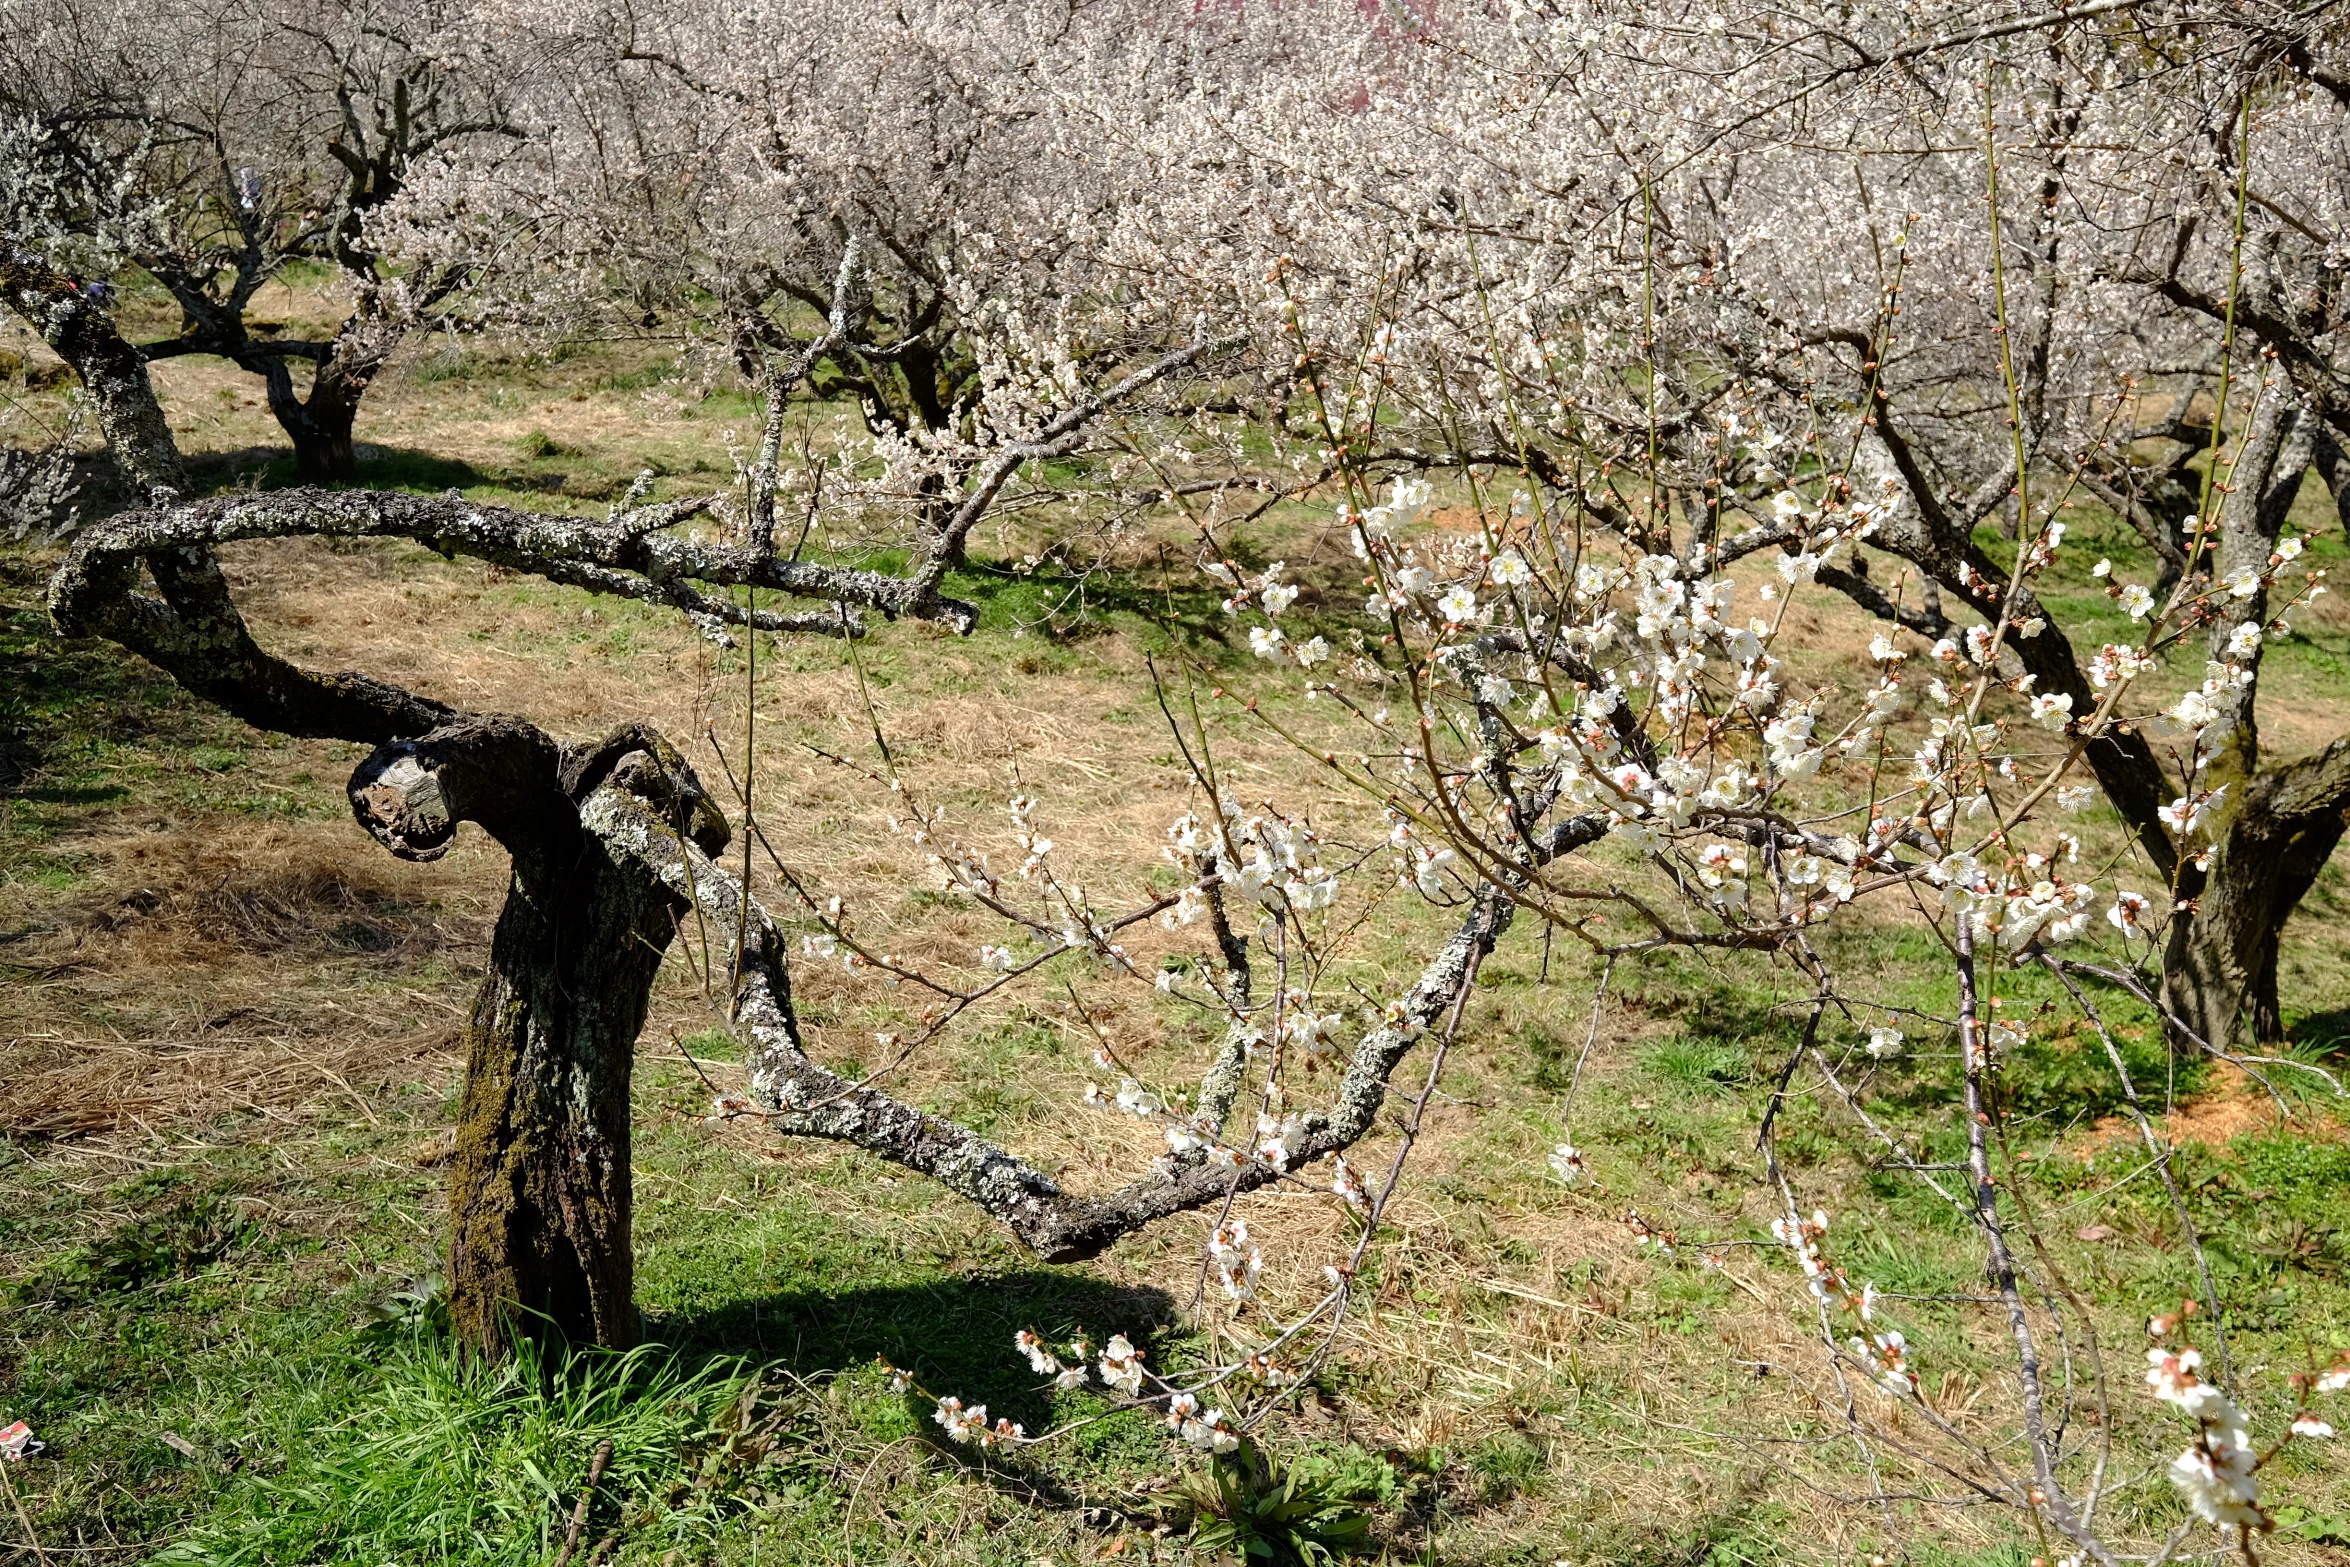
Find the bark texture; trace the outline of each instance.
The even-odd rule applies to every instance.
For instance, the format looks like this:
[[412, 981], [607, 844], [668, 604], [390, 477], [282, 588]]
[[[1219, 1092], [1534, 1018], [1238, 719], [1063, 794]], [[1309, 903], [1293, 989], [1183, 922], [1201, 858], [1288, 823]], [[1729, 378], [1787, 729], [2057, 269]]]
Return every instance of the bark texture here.
[[83, 383], [114, 458], [139, 494], [152, 497], [160, 489], [173, 499], [184, 487], [183, 460], [149, 381], [144, 358], [116, 330], [102, 300], [42, 263], [34, 254], [0, 244], [0, 297], [33, 327]]
[[2261, 1044], [2280, 1041], [2284, 1031], [2277, 989], [2278, 935], [2342, 839], [2350, 814], [2350, 738], [2344, 738], [2317, 755], [2264, 773], [2251, 781], [2241, 806], [2226, 824], [2207, 874], [2192, 873], [2181, 889], [2197, 904], [2192, 917], [2174, 922], [2163, 973], [2165, 1010], [2188, 1043], [2228, 1049], [2246, 1027]]
[[602, 792], [622, 795], [661, 830], [714, 854], [726, 842], [726, 825], [683, 760], [653, 731], [632, 726], [571, 757], [523, 720], [487, 715], [378, 748], [352, 776], [353, 814], [386, 846], [406, 859], [437, 859], [463, 820], [478, 821], [510, 850], [513, 871], [484, 977], [463, 1031], [467, 1063], [450, 1184], [452, 1317], [463, 1340], [485, 1354], [500, 1355], [517, 1335], [549, 1331], [570, 1342], [622, 1347], [634, 1342], [629, 1092], [633, 1051], [682, 902], [639, 862], [580, 829], [579, 801]]

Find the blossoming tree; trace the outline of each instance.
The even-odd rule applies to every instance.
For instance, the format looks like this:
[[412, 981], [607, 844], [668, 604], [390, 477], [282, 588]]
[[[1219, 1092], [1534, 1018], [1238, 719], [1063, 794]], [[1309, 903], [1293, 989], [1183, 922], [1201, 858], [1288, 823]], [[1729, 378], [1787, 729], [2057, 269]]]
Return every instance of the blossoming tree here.
[[[2025, 974], [2059, 992], [2101, 1054], [2178, 1220], [2193, 1307], [2158, 1315], [2147, 1386], [2196, 1427], [2169, 1472], [2193, 1513], [2249, 1548], [2272, 1517], [2260, 1477], [2281, 1446], [2332, 1435], [2319, 1404], [2350, 1372], [2318, 1365], [2256, 1420], [2224, 1342], [2227, 1310], [2131, 1069], [2116, 1010], [2143, 1007], [2175, 1049], [2341, 1089], [2323, 1069], [2242, 1049], [2275, 1029], [2274, 936], [2341, 836], [2350, 740], [2277, 765], [2257, 747], [2261, 656], [2322, 586], [2288, 517], [2310, 468], [2338, 487], [2344, 383], [2334, 334], [2341, 167], [2308, 154], [2343, 129], [2338, 33], [2293, 12], [2157, 18], [2103, 1], [1998, 21], [1925, 9], [1681, 11], [1569, 3], [1428, 16], [1285, 4], [1099, 34], [1034, 75], [980, 19], [923, 12], [925, 70], [966, 25], [1018, 88], [920, 123], [1017, 113], [1036, 179], [1002, 185], [982, 237], [915, 257], [838, 182], [818, 224], [768, 121], [793, 84], [763, 24], [719, 60], [692, 33], [621, 50], [693, 108], [644, 143], [724, 197], [647, 218], [699, 272], [671, 296], [704, 300], [768, 401], [743, 503], [680, 501], [582, 522], [409, 497], [294, 495], [155, 506], [89, 534], [54, 584], [60, 623], [115, 638], [256, 723], [374, 742], [350, 785], [358, 820], [395, 853], [430, 859], [471, 819], [511, 850], [515, 877], [475, 1013], [453, 1206], [460, 1323], [487, 1347], [515, 1302], [606, 1342], [627, 1336], [626, 1060], [661, 953], [678, 947], [747, 1047], [748, 1083], [711, 1113], [852, 1143], [939, 1179], [1050, 1258], [1080, 1258], [1146, 1222], [1212, 1208], [1199, 1279], [1251, 1323], [1240, 1354], [1175, 1376], [1128, 1341], [1012, 1344], [1040, 1378], [1147, 1404], [1201, 1450], [1228, 1453], [1334, 1351], [1487, 959], [1514, 930], [1579, 944], [1594, 971], [1587, 1050], [1619, 969], [1669, 949], [1770, 966], [1800, 982], [1796, 1032], [1761, 1104], [1761, 1197], [1768, 1236], [1803, 1283], [1823, 1395], [1890, 1528], [1900, 1490], [2012, 1507], [2053, 1556], [2118, 1561], [2106, 1375], [2072, 1368], [2099, 1331], [2022, 1196], [2008, 1142], [2036, 1021], [2009, 1004]], [[298, 671], [255, 648], [210, 562], [218, 542], [305, 530], [409, 537], [593, 590], [671, 603], [717, 632], [847, 630], [852, 608], [970, 623], [944, 587], [943, 505], [965, 536], [1019, 466], [1093, 438], [1119, 451], [1188, 529], [1263, 677], [1205, 698], [1288, 743], [1385, 829], [1367, 845], [1233, 789], [1189, 704], [1159, 691], [1194, 789], [1165, 842], [1179, 885], [1111, 910], [1063, 871], [1036, 800], [1009, 802], [1018, 867], [1005, 873], [885, 755], [871, 780], [947, 887], [1015, 933], [947, 974], [880, 952], [767, 841], [745, 761], [732, 826], [682, 757], [639, 727], [583, 747], [367, 679]], [[1208, 1009], [1220, 1030], [1192, 1085], [1152, 1082], [1102, 1039], [1092, 1104], [1151, 1124], [1166, 1152], [1123, 1188], [1086, 1198], [967, 1129], [891, 1098], [876, 1079], [987, 995], [1074, 962]], [[954, 442], [883, 428], [867, 454], [935, 544], [904, 578], [784, 559], [774, 529], [784, 400], [825, 364], [878, 366], [934, 282], [970, 343], [990, 288], [1015, 306]], [[1966, 1423], [1932, 1401], [1897, 1304], [1848, 1271], [1775, 1136], [1802, 1096], [1839, 1118], [1876, 1173], [1917, 1183], [1979, 1246], [1986, 1290], [1956, 1303], [2007, 1359], [1993, 1418]], [[841, 963], [921, 995], [921, 1020], [858, 1082], [802, 1050], [782, 931], [747, 889], [755, 849], [799, 903], [799, 960]], [[23, 261], [3, 281], [80, 371], [126, 464], [170, 488], [170, 440], [97, 303]], [[1361, 612], [1305, 625], [1300, 582], [1243, 547], [1223, 498], [1268, 443], [1362, 578]], [[1280, 1314], [1260, 1300], [1266, 1240], [1234, 1203], [1272, 1185], [1315, 1189], [1358, 1219], [1312, 1297]], [[1443, 911], [1403, 994], [1346, 1005], [1350, 940], [1388, 899]], [[1940, 964], [1933, 1002], [1885, 994], [1828, 936], [1865, 919], [1926, 931]], [[2074, 565], [2084, 495], [2143, 538], [2156, 570]], [[948, 1438], [988, 1445], [1037, 1439], [940, 1389], [934, 1416]], [[1945, 1069], [1930, 1112], [1886, 1103], [1873, 1074], [1929, 1053]], [[1144, 974], [1126, 934], [1154, 918], [1199, 947], [1197, 962]], [[1569, 1186], [1590, 1179], [1569, 1088], [1550, 1169]], [[454, 224], [468, 176], [453, 165], [417, 187]], [[726, 587], [826, 601], [813, 617], [727, 600]], [[630, 204], [671, 200], [653, 168], [623, 163]], [[1680, 1237], [1634, 1215], [1635, 1243], [1661, 1257]], [[917, 69], [874, 102], [922, 103]], [[591, 298], [632, 263], [566, 283]], [[960, 222], [972, 187], [929, 191]], [[1379, 1132], [1384, 1168], [1345, 1162]]]
[[[259, 378], [305, 482], [347, 482], [355, 476], [354, 424], [364, 395], [408, 333], [445, 315], [480, 258], [444, 255], [427, 265], [387, 254], [370, 221], [399, 196], [411, 166], [441, 152], [518, 135], [511, 109], [526, 63], [456, 8], [375, 4], [60, 5], [11, 0], [0, 35], [0, 241], [80, 280], [104, 287], [131, 268], [164, 289], [181, 315], [176, 332], [137, 346], [144, 361], [214, 354]], [[350, 294], [348, 314], [324, 340], [290, 336], [267, 316], [262, 291], [304, 261], [330, 267]], [[293, 367], [310, 366], [305, 387]]]

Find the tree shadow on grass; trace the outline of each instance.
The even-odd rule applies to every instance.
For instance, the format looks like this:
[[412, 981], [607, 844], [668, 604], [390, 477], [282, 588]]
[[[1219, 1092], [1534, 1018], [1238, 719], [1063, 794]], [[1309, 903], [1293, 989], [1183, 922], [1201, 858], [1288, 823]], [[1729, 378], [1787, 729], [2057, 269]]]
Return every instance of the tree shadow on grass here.
[[832, 1291], [782, 1289], [699, 1311], [683, 1311], [647, 1320], [647, 1332], [690, 1358], [738, 1357], [780, 1365], [802, 1375], [857, 1368], [884, 1358], [942, 1394], [949, 1392], [1031, 1426], [1051, 1412], [1037, 1386], [1040, 1381], [1014, 1346], [1015, 1333], [1031, 1328], [1057, 1348], [1080, 1333], [1097, 1349], [1113, 1334], [1124, 1333], [1157, 1365], [1156, 1347], [1174, 1323], [1174, 1302], [1159, 1288], [1115, 1285], [1077, 1272], [1030, 1268], [998, 1273]]
[[[1021, 1329], [1032, 1329], [1064, 1356], [1070, 1339], [1081, 1335], [1097, 1352], [1113, 1334], [1124, 1333], [1153, 1367], [1162, 1367], [1175, 1315], [1172, 1297], [1157, 1288], [1115, 1285], [1077, 1272], [1029, 1268], [998, 1273], [837, 1290], [776, 1290], [716, 1307], [647, 1319], [647, 1336], [671, 1345], [688, 1366], [723, 1358], [769, 1363], [802, 1377], [869, 1366], [882, 1359], [909, 1372], [936, 1396], [952, 1395], [1039, 1433], [1070, 1414], [1065, 1400], [1057, 1411], [1013, 1341]], [[928, 1402], [907, 1394], [920, 1438], [931, 1451], [1026, 1504], [1064, 1510], [1095, 1510], [1097, 1504], [1012, 1450], [988, 1454], [953, 1444], [930, 1422]]]
[[[357, 478], [340, 488], [432, 492], [514, 484], [532, 488], [535, 481], [484, 471], [471, 463], [420, 450], [361, 443]], [[301, 485], [291, 448], [277, 445], [256, 445], [237, 449], [200, 453], [187, 460], [191, 485], [199, 495], [251, 484], [267, 490]]]

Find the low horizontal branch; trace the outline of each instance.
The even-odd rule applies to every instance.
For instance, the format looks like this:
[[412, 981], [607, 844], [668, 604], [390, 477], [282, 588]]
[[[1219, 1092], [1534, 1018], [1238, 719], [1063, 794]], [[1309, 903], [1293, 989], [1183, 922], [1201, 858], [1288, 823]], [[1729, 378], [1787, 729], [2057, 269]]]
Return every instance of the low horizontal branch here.
[[668, 503], [608, 518], [570, 517], [475, 503], [453, 495], [430, 497], [399, 492], [298, 489], [228, 497], [119, 516], [86, 534], [51, 586], [51, 612], [68, 631], [88, 617], [87, 603], [111, 563], [168, 549], [205, 548], [247, 539], [301, 535], [405, 538], [446, 555], [464, 555], [605, 592], [669, 602], [671, 583], [754, 587], [875, 610], [889, 616], [940, 621], [962, 634], [976, 628], [977, 609], [914, 581], [880, 572], [777, 559], [742, 546], [672, 536], [666, 530], [707, 508], [707, 500]]

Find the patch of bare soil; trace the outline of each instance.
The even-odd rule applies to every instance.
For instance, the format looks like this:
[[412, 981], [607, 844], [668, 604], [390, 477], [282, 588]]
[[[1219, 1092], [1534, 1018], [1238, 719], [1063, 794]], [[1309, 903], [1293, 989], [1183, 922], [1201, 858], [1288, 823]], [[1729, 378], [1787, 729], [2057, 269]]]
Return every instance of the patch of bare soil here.
[[[2247, 1071], [2228, 1063], [2215, 1064], [2210, 1087], [2151, 1120], [2158, 1134], [2170, 1145], [2197, 1143], [2221, 1149], [2238, 1137], [2258, 1133], [2273, 1133], [2285, 1124], [2284, 1112], [2270, 1092]], [[2111, 1115], [2096, 1121], [2082, 1141], [2090, 1152], [2116, 1144], [2137, 1145], [2141, 1139], [2139, 1129], [2127, 1116]], [[2295, 1109], [2291, 1122], [2301, 1136], [2312, 1140], [2337, 1141], [2350, 1135], [2350, 1127], [2319, 1110]]]

